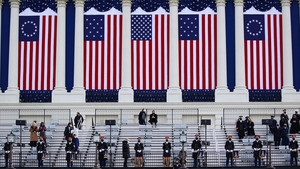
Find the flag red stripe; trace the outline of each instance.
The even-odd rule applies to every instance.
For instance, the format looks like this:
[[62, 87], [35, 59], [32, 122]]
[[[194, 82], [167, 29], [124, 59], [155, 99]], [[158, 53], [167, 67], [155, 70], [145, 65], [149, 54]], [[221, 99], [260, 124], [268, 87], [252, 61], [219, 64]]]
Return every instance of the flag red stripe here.
[[206, 68], [205, 64], [206, 58], [205, 59], [206, 53], [206, 35], [207, 37], [205, 26], [204, 27], [205, 23], [206, 19], [205, 20], [205, 15], [201, 15], [202, 17], [202, 26], [203, 24], [202, 29], [202, 49], [201, 47], [202, 51], [202, 80], [201, 78], [202, 82], [202, 89], [206, 89], [206, 73], [205, 68]]
[[258, 40], [256, 43], [256, 66], [257, 64], [256, 69], [257, 73], [256, 71], [257, 80], [256, 85], [257, 83], [257, 88], [260, 88], [260, 49], [261, 51], [260, 47], [260, 43]]
[[280, 31], [279, 30], [280, 38], [279, 36], [280, 44], [280, 58], [281, 64], [280, 69], [281, 75], [280, 79], [281, 77], [281, 87], [280, 85], [278, 89], [282, 89], [283, 83], [283, 39], [282, 39], [283, 37], [282, 32], [283, 34], [282, 27], [282, 15], [279, 15], [279, 19]]
[[216, 88], [217, 76], [218, 76], [217, 71], [217, 65], [218, 67], [217, 62], [217, 15], [214, 15], [214, 70], [215, 68], [214, 75], [214, 85], [212, 89], [215, 89]]
[[247, 88], [249, 88], [248, 83], [248, 72], [249, 74], [248, 67], [249, 63], [248, 62], [248, 56], [249, 58], [248, 53], [248, 49], [247, 40], [244, 40], [244, 44], [245, 50], [244, 48], [245, 63], [245, 79]]
[[154, 18], [155, 26], [155, 32], [154, 37], [155, 35], [155, 42], [154, 40], [155, 46], [155, 69], [156, 67], [155, 72], [155, 79], [154, 77], [155, 85], [155, 89], [158, 89], [158, 65], [159, 57], [158, 59], [159, 53], [159, 49], [158, 51], [159, 47], [158, 41], [159, 35], [159, 31], [158, 33], [159, 28], [158, 15], [155, 15], [155, 20]]
[[[254, 51], [252, 50], [250, 52], [250, 59], [251, 71], [253, 74], [254, 70]], [[253, 90], [254, 86], [254, 78], [255, 77], [251, 76], [251, 87]], [[253, 49], [253, 45], [254, 47], [253, 43], [255, 42], [251, 41], [250, 44], [251, 47], [249, 48]]]
[[[117, 51], [115, 48], [113, 51], [113, 74], [112, 72], [113, 76], [113, 80], [112, 87], [110, 88], [114, 89], [118, 88], [116, 87], [116, 83], [117, 79], [116, 80], [117, 74], [116, 70], [117, 66], [116, 64], [117, 58]], [[114, 26], [114, 31], [113, 35], [114, 33], [113, 46], [115, 46], [116, 48], [117, 44], [117, 28], [118, 27]], [[118, 16], [114, 15], [114, 20], [113, 25], [117, 25], [117, 17]], [[96, 77], [98, 77], [97, 75]]]
[[[208, 77], [204, 79], [208, 79], [208, 86], [204, 89], [211, 89], [212, 85], [212, 70], [211, 72], [212, 62], [211, 64], [212, 56], [211, 58], [212, 54], [212, 41], [211, 37], [212, 37], [211, 31], [208, 31], [208, 67], [207, 65], [208, 69]], [[208, 24], [208, 30], [212, 30], [211, 23], [212, 25], [212, 23], [211, 19], [212, 21], [211, 15], [208, 15], [208, 20], [207, 18]]]
[[[278, 51], [277, 46], [278, 42], [277, 35], [277, 26], [274, 26], [274, 36], [273, 34], [274, 42], [274, 49], [273, 47], [274, 53], [274, 57], [275, 65], [274, 63], [275, 69], [275, 73], [274, 71], [275, 77], [275, 86], [274, 85], [272, 89], [275, 87], [276, 88], [274, 89], [278, 89], [278, 81], [279, 79], [277, 78], [279, 74], [278, 73], [278, 54], [277, 49]], [[277, 25], [277, 15], [273, 15], [274, 25]]]
[[199, 44], [199, 40], [197, 40], [196, 43], [196, 80], [195, 78], [196, 84], [196, 89], [200, 89], [200, 76], [199, 71], [200, 67], [199, 63], [200, 59], [199, 60], [200, 56], [200, 51], [199, 47], [198, 47], [200, 43]]
[[183, 66], [182, 62], [182, 58], [185, 57], [181, 55], [182, 53], [182, 47], [183, 49], [181, 42], [181, 40], [179, 40], [178, 43], [178, 48], [179, 58], [178, 56], [179, 60], [179, 84], [181, 88], [181, 89], [185, 89], [182, 83], [182, 79], [184, 77], [182, 77], [183, 75], [181, 70], [183, 69], [182, 64]]
[[115, 89], [119, 89], [122, 85], [122, 55], [123, 57], [122, 52], [122, 42], [123, 44], [122, 38], [122, 34], [123, 26], [122, 28], [123, 24], [122, 16], [121, 14], [119, 21], [120, 30], [119, 33], [120, 33], [119, 40], [119, 47], [120, 45], [119, 50], [119, 65], [117, 66], [121, 67], [119, 69], [119, 84], [118, 88]]
[[263, 71], [262, 69], [263, 73], [263, 89], [266, 89], [267, 88], [266, 84], [267, 84], [266, 78], [267, 80], [266, 71], [267, 71], [266, 68], [266, 45], [264, 40], [262, 43], [263, 47], [262, 45], [262, 48], [263, 64], [262, 62], [263, 67]]
[[107, 82], [107, 88], [105, 89], [110, 89], [110, 80], [111, 76], [110, 65], [111, 67], [110, 63], [111, 65], [110, 58], [112, 57], [111, 48], [111, 40], [112, 40], [110, 35], [113, 33], [111, 32], [112, 28], [110, 22], [111, 24], [111, 15], [108, 15], [107, 18], [108, 22], [107, 27], [108, 34], [107, 39], [107, 57], [106, 55], [107, 61], [107, 79], [106, 84]]
[[[52, 16], [49, 16], [48, 19], [49, 19], [48, 30], [49, 30], [48, 33], [48, 39], [47, 46], [48, 44], [47, 49], [48, 49], [47, 52], [48, 52], [47, 55], [47, 65], [45, 74], [47, 74], [46, 78], [47, 77], [50, 78], [51, 62], [51, 50], [49, 50], [51, 47], [51, 37], [53, 36], [52, 33], [52, 28], [51, 30], [52, 24]], [[46, 83], [46, 88], [43, 89], [46, 90], [49, 88], [50, 88], [50, 80], [47, 80]]]
[[54, 55], [53, 62], [53, 67], [54, 65], [53, 70], [53, 89], [56, 85], [56, 60], [57, 56], [56, 58], [57, 54], [56, 56], [57, 46], [56, 44], [57, 40], [57, 28], [56, 30], [57, 26], [57, 17], [54, 17], [54, 25], [55, 23], [54, 30], [54, 44], [53, 49], [54, 47], [53, 52], [53, 57]]
[[[161, 88], [158, 90], [164, 89], [164, 82], [165, 84], [164, 79], [165, 79], [164, 64], [165, 56], [164, 52], [165, 54], [165, 49], [169, 47], [165, 47], [164, 44], [165, 44], [165, 40], [164, 36], [165, 32], [163, 31], [165, 26], [164, 24], [159, 25], [161, 26], [161, 31], [157, 33], [160, 33], [161, 47], [162, 45], [161, 50], [161, 69], [160, 67], [161, 73], [160, 72], [161, 77], [160, 80], [161, 78]], [[161, 17], [161, 23], [164, 23], [165, 21], [165, 17]]]
[[141, 56], [143, 62], [142, 65], [142, 73], [141, 73], [143, 77], [143, 81], [142, 79], [143, 84], [142, 89], [146, 89], [146, 84], [148, 81], [148, 79], [146, 79], [146, 70], [147, 72], [146, 67], [146, 58], [147, 52], [146, 50], [147, 46], [146, 42], [141, 43], [143, 44], [143, 53], [142, 58]]

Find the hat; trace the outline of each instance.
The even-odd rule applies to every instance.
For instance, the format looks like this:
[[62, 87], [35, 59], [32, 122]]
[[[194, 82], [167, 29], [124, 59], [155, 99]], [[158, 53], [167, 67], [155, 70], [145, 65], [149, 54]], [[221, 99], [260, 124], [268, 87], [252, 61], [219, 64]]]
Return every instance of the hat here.
[[296, 109], [295, 108], [295, 112], [298, 112], [300, 110]]
[[274, 118], [276, 116], [272, 115], [271, 114], [271, 118]]
[[232, 138], [232, 135], [228, 135], [228, 138]]
[[170, 138], [168, 137], [170, 136], [165, 136], [166, 139]]
[[250, 117], [248, 116], [244, 117], [247, 119]]
[[136, 138], [139, 139], [143, 139], [140, 137]]
[[199, 134], [195, 134], [195, 136], [199, 136]]
[[244, 116], [239, 116], [241, 118]]
[[105, 138], [105, 136], [100, 136], [100, 138]]
[[255, 135], [255, 139], [256, 137], [260, 138], [260, 135]]

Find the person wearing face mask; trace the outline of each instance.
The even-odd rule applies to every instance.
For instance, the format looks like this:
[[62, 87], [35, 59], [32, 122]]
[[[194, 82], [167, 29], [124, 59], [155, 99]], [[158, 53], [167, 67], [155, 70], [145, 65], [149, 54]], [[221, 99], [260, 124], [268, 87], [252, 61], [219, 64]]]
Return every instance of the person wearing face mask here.
[[72, 142], [73, 142], [75, 147], [74, 150], [74, 159], [77, 160], [77, 155], [79, 152], [79, 137], [78, 139], [77, 134], [73, 134]]
[[40, 137], [41, 137], [45, 138], [43, 140], [45, 144], [45, 146], [47, 146], [46, 137], [46, 131], [47, 129], [44, 123], [45, 122], [41, 122], [39, 128], [39, 133]]
[[270, 122], [269, 127], [270, 133], [274, 134], [274, 131], [276, 127], [277, 121], [277, 120], [273, 118], [276, 116], [272, 115], [271, 116], [271, 124]]
[[228, 167], [229, 163], [229, 158], [231, 162], [231, 167], [233, 167], [233, 152], [235, 147], [234, 146], [234, 142], [232, 140], [232, 136], [230, 135], [229, 134], [228, 139], [225, 144], [226, 156], [226, 167]]
[[67, 167], [70, 168], [68, 167], [73, 167], [73, 154], [75, 146], [73, 142], [72, 144], [72, 137], [68, 137], [67, 139], [68, 143], [67, 141], [65, 148], [66, 154]]
[[99, 152], [99, 158], [100, 168], [102, 168], [106, 167], [106, 161], [108, 157], [108, 153], [107, 148], [108, 150], [108, 145], [105, 141], [104, 143], [104, 136], [100, 136], [100, 143], [99, 141], [98, 146], [97, 148]]
[[10, 157], [10, 153], [12, 153], [10, 150], [12, 142], [11, 144], [9, 141], [7, 136], [6, 138], [7, 142], [4, 143], [3, 150], [5, 154], [4, 156], [5, 160], [5, 168], [8, 168], [8, 165]]
[[143, 154], [144, 146], [142, 142], [141, 144], [141, 137], [136, 138], [138, 139], [138, 142], [136, 143], [134, 148], [135, 152], [135, 156], [134, 163], [135, 167], [143, 167]]
[[243, 116], [239, 116], [239, 118], [236, 123], [236, 129], [238, 133], [239, 139], [243, 139], [245, 135], [245, 127], [246, 129], [245, 124], [242, 119]]
[[44, 142], [44, 138], [41, 136], [40, 135], [40, 140], [37, 145], [37, 153], [38, 167], [43, 167], [43, 161], [45, 158], [45, 156], [46, 146]]
[[169, 136], [166, 136], [165, 138], [166, 140], [163, 144], [162, 149], [163, 147], [163, 166], [166, 167], [170, 167], [171, 163], [171, 143], [169, 141]]
[[277, 122], [276, 128], [274, 130], [274, 137], [275, 149], [279, 149], [279, 147], [281, 139], [281, 129], [279, 124]]
[[124, 160], [123, 167], [127, 168], [128, 167], [127, 165], [127, 161], [129, 157], [130, 159], [130, 151], [129, 144], [129, 140], [127, 137], [122, 143], [122, 151]]
[[297, 140], [295, 140], [296, 136], [295, 134], [292, 135], [292, 139], [289, 143], [290, 153], [290, 163], [291, 167], [293, 164], [293, 160], [295, 160], [295, 164], [297, 167], [298, 155], [298, 150], [299, 146]]
[[192, 154], [193, 162], [194, 160], [193, 167], [201, 167], [201, 164], [199, 159], [198, 158], [198, 154], [201, 149], [202, 145], [201, 146], [201, 142], [199, 138], [199, 134], [195, 134], [195, 140], [193, 140], [191, 147], [193, 153]]
[[64, 133], [64, 137], [66, 140], [70, 137], [73, 137], [72, 130], [74, 130], [73, 125], [72, 127], [72, 123], [68, 123], [68, 124], [65, 128]]
[[258, 162], [258, 166], [262, 166], [261, 165], [260, 150], [262, 149], [263, 145], [261, 141], [259, 140], [260, 136], [259, 135], [255, 135], [255, 139], [257, 140], [253, 141], [252, 146], [252, 147], [254, 150], [253, 154], [254, 158], [254, 163], [256, 167], [257, 165], [257, 160]]
[[286, 123], [285, 125], [284, 123], [284, 127], [282, 128], [281, 129], [281, 145], [288, 146], [289, 144], [289, 137], [288, 135], [289, 131], [288, 133], [289, 130]]

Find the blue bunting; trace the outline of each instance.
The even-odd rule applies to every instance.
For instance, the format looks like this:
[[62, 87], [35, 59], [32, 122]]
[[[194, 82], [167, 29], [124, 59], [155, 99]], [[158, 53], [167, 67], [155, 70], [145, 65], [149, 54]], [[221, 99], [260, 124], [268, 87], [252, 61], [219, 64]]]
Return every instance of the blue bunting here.
[[49, 8], [56, 12], [57, 10], [57, 6], [55, 0], [22, 0], [21, 2], [20, 9], [20, 13], [24, 11], [25, 9], [30, 8], [32, 11], [37, 12], [39, 13], [44, 11], [48, 8]]
[[244, 7], [244, 11], [245, 11], [249, 9], [253, 6], [256, 10], [263, 12], [270, 10], [273, 6], [274, 7], [279, 11], [281, 12], [281, 5], [280, 0], [246, 0]]
[[183, 10], [183, 9], [187, 7], [189, 9], [196, 12], [204, 10], [209, 7], [210, 8], [216, 12], [216, 9], [215, 0], [181, 0], [179, 4], [179, 8], [178, 10], [179, 12]]

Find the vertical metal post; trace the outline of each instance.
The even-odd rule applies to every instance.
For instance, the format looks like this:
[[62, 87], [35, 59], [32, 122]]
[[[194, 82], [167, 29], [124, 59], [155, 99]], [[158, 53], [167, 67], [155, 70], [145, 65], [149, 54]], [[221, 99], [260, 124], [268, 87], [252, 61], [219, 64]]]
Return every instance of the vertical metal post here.
[[111, 131], [112, 133], [111, 128], [111, 124], [110, 127], [110, 169], [112, 166], [112, 158], [111, 145], [112, 145], [111, 140]]
[[96, 143], [96, 147], [95, 152], [96, 153], [95, 156], [95, 162], [94, 169], [98, 169], [98, 152], [97, 151], [98, 143]]
[[44, 123], [46, 123], [45, 117], [46, 113], [45, 111], [46, 111], [44, 108]]
[[122, 113], [122, 109], [120, 109], [120, 123], [122, 126], [122, 118], [123, 120]]
[[207, 125], [205, 125], [205, 153], [204, 151], [205, 159], [205, 163], [204, 167], [207, 167]]
[[21, 167], [22, 159], [22, 125], [20, 125], [20, 148], [19, 161], [19, 167]]
[[13, 143], [10, 143], [10, 152], [9, 157], [10, 155], [9, 165], [9, 169], [14, 169], [13, 165], [12, 164], [12, 160], [13, 154], [12, 149]]
[[96, 120], [96, 113], [97, 109], [95, 109], [95, 127], [97, 123]]

